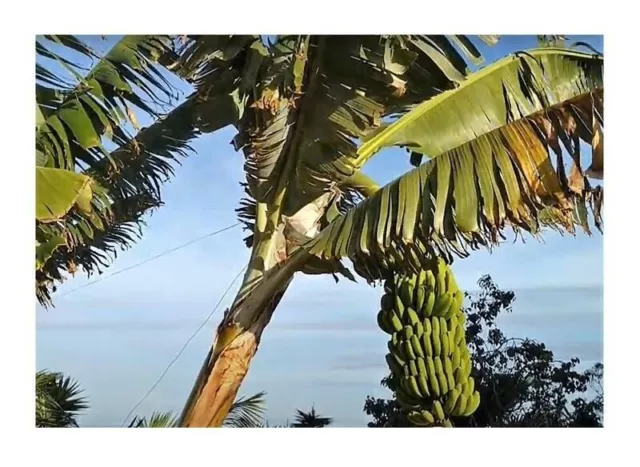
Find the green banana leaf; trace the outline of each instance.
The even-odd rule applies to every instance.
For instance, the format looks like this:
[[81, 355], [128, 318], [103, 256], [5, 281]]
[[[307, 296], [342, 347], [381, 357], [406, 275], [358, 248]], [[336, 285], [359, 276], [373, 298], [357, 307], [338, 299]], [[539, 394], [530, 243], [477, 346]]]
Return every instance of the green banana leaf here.
[[41, 269], [44, 264], [48, 261], [57, 249], [61, 246], [66, 244], [65, 239], [60, 235], [59, 235], [52, 238], [45, 242], [36, 245], [36, 270]]
[[[536, 234], [546, 225], [572, 232], [580, 225], [589, 234], [586, 216], [590, 206], [597, 228], [601, 226], [602, 190], [591, 188], [583, 170], [580, 149], [581, 144], [592, 145], [594, 154], [602, 154], [603, 108], [602, 57], [557, 49], [546, 49], [512, 56], [474, 74], [457, 89], [427, 101], [370, 138], [357, 152], [366, 158], [386, 146], [403, 145], [434, 158], [382, 188], [355, 208], [331, 222], [317, 237], [304, 246], [322, 259], [351, 258], [359, 274], [368, 279], [381, 278], [385, 267], [395, 264], [418, 268], [422, 257], [436, 254], [452, 261], [452, 255], [467, 256], [469, 248], [490, 247], [499, 243], [505, 227]], [[574, 166], [567, 177], [565, 166], [566, 161]], [[555, 165], [550, 158], [555, 153]]]
[[92, 179], [86, 175], [62, 169], [42, 167], [36, 167], [36, 220], [40, 222], [52, 222], [60, 219], [76, 205], [82, 212], [91, 212], [92, 187]]
[[422, 103], [394, 123], [381, 126], [379, 130], [367, 136], [358, 150], [358, 157], [368, 158], [385, 147], [400, 146], [429, 157], [435, 157], [513, 122], [562, 103], [581, 95], [603, 87], [602, 74], [604, 60], [602, 56], [587, 54], [564, 49], [542, 48], [508, 56], [468, 77], [458, 88], [444, 92], [433, 98]]

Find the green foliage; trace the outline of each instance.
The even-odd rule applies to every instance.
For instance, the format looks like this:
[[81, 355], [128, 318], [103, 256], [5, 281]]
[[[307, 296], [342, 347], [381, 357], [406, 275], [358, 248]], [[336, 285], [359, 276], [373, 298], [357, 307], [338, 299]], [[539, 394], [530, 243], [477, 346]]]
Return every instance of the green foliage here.
[[[223, 427], [236, 428], [257, 428], [263, 426], [265, 407], [265, 392], [260, 392], [248, 397], [242, 397], [234, 402], [223, 424]], [[154, 412], [150, 418], [135, 416], [129, 425], [129, 428], [169, 428], [178, 427], [178, 419], [174, 416], [172, 412]]]
[[153, 412], [150, 418], [134, 416], [128, 427], [131, 428], [168, 428], [177, 427], [177, 419], [170, 410], [169, 412]]
[[36, 388], [35, 405], [35, 427], [77, 427], [76, 417], [88, 407], [87, 399], [81, 395], [82, 391], [77, 383], [69, 377], [59, 373], [46, 370], [36, 372], [35, 381]]
[[251, 428], [260, 427], [264, 419], [265, 407], [265, 392], [260, 392], [249, 397], [239, 399], [234, 402], [223, 424], [224, 427], [241, 428]]
[[[466, 309], [467, 319], [466, 338], [471, 351], [473, 364], [472, 374], [481, 397], [480, 406], [471, 417], [452, 418], [455, 427], [591, 427], [602, 426], [603, 406], [602, 378], [604, 366], [600, 363], [585, 371], [577, 371], [578, 359], [574, 357], [568, 361], [556, 361], [551, 351], [544, 344], [530, 339], [508, 338], [496, 327], [495, 320], [501, 312], [509, 312], [516, 295], [511, 291], [501, 291], [488, 276], [483, 276], [479, 282], [481, 292], [476, 296], [471, 296], [470, 307]], [[368, 396], [363, 410], [374, 418], [369, 427], [402, 426], [412, 426], [406, 419], [395, 401], [375, 398]], [[584, 395], [590, 386], [595, 392], [595, 398], [587, 399]], [[389, 378], [385, 378], [381, 384], [389, 386]]]
[[[508, 226], [515, 230], [538, 234], [543, 226], [553, 226], [574, 233], [577, 225], [590, 234], [588, 211], [590, 206], [596, 228], [601, 226], [599, 189], [592, 190], [582, 167], [579, 144], [593, 145], [594, 152], [601, 151], [603, 70], [604, 59], [600, 56], [561, 49], [545, 48], [507, 57], [469, 76], [458, 86], [418, 105], [401, 118], [368, 134], [358, 150], [358, 158], [366, 160], [385, 147], [402, 146], [414, 154], [426, 155], [431, 160], [386, 185], [346, 214], [336, 219], [307, 246], [313, 254], [324, 259], [350, 258], [359, 274], [369, 280], [381, 279], [389, 266], [421, 269], [420, 257], [436, 255], [451, 261], [453, 255], [468, 256], [468, 250], [498, 244], [503, 229]], [[588, 171], [600, 172], [599, 162], [595, 159]], [[568, 177], [564, 169], [567, 162], [574, 164]], [[552, 151], [558, 158], [555, 168], [551, 158]]]

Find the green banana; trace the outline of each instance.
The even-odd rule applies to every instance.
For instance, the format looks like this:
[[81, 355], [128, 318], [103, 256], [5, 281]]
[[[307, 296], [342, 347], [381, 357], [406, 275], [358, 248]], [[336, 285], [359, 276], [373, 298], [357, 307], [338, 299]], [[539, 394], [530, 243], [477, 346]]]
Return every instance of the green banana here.
[[416, 357], [415, 353], [412, 346], [410, 342], [406, 340], [403, 340], [403, 347], [405, 351], [406, 355], [409, 360], [414, 360]]
[[446, 376], [449, 389], [453, 388], [455, 385], [455, 381], [453, 371], [452, 362], [450, 358], [445, 356], [444, 361], [444, 371]]
[[424, 355], [421, 343], [416, 335], [412, 335], [410, 339], [410, 341], [412, 345], [414, 351], [417, 356], [420, 357], [424, 358], [425, 355]]
[[381, 298], [380, 304], [382, 309], [385, 310], [392, 310], [394, 307], [395, 300], [394, 299], [394, 295], [393, 295], [389, 293], [385, 293]]
[[466, 410], [468, 397], [463, 391], [459, 396], [457, 400], [456, 404], [452, 412], [453, 415], [458, 416], [462, 416]]
[[447, 267], [446, 274], [446, 287], [447, 291], [453, 294], [458, 288], [453, 275], [450, 269], [448, 268]]
[[443, 427], [448, 428], [453, 428], [453, 424], [452, 424], [451, 420], [447, 419], [445, 419], [442, 424]]
[[428, 318], [432, 315], [436, 298], [435, 292], [431, 289], [427, 294], [426, 298], [421, 309], [421, 313], [424, 318]]
[[471, 395], [467, 403], [467, 405], [463, 413], [463, 416], [469, 416], [473, 414], [477, 409], [480, 403], [480, 396], [479, 392], [476, 391]]
[[472, 365], [469, 353], [467, 348], [464, 348], [462, 352], [461, 359], [461, 367], [463, 370], [463, 377], [465, 380], [470, 376], [472, 368]]
[[460, 389], [456, 386], [448, 393], [446, 401], [444, 407], [443, 406], [444, 411], [447, 415], [451, 415], [457, 401], [461, 393]]
[[[420, 412], [417, 411], [413, 411], [407, 414], [407, 419], [413, 424], [417, 426], [429, 426], [433, 423], [429, 421], [430, 419], [426, 417]], [[431, 420], [434, 418], [431, 416]]]
[[418, 285], [416, 289], [416, 298], [415, 302], [416, 310], [422, 310], [422, 308], [425, 302], [426, 292], [424, 286], [420, 285]]
[[431, 322], [432, 336], [436, 336], [440, 337], [440, 321], [438, 317], [434, 316], [431, 318]]
[[403, 334], [405, 339], [408, 340], [414, 335], [413, 328], [413, 327], [409, 325], [405, 325], [403, 329]]
[[386, 311], [381, 309], [378, 313], [377, 315], [377, 319], [378, 325], [379, 326], [381, 330], [390, 335], [395, 331], [392, 326], [387, 319]]
[[432, 271], [431, 270], [427, 270], [426, 275], [426, 282], [429, 290], [435, 290], [436, 284], [436, 280], [434, 275]]
[[432, 411], [437, 421], [441, 421], [444, 420], [445, 415], [441, 404], [439, 400], [434, 400], [433, 402]]
[[450, 356], [450, 343], [448, 333], [448, 328], [447, 323], [445, 319], [441, 317], [440, 320], [440, 339], [442, 348], [443, 356]]
[[424, 287], [426, 283], [427, 272], [425, 269], [421, 269], [417, 277], [417, 285], [423, 288], [425, 288]]
[[424, 332], [424, 329], [421, 321], [419, 321], [413, 325], [414, 330], [414, 334], [420, 339], [422, 336]]
[[423, 348], [425, 356], [428, 357], [432, 357], [434, 356], [434, 352], [430, 336], [431, 335], [426, 332], [425, 332], [422, 337]]
[[406, 308], [406, 309], [408, 320], [408, 321], [412, 326], [421, 321], [417, 313], [410, 306]]
[[407, 359], [407, 356], [403, 350], [403, 346], [401, 342], [393, 343], [393, 341], [388, 341], [387, 345], [388, 345], [389, 352], [393, 355], [400, 364], [404, 364]]
[[[463, 342], [465, 337], [465, 329], [460, 319], [457, 326], [456, 325], [455, 334], [455, 344], [456, 346], [460, 346]], [[464, 316], [464, 314], [461, 315]]]
[[432, 327], [431, 319], [429, 318], [424, 318], [423, 321], [423, 327], [425, 335], [429, 336], [430, 337], [431, 335], [433, 330]]
[[460, 290], [459, 290], [454, 294], [453, 295], [453, 301], [456, 313], [458, 311], [462, 311], [462, 307], [464, 303], [464, 292]]
[[430, 411], [424, 410], [420, 412], [422, 413], [421, 414], [427, 422], [431, 425], [435, 423], [435, 420], [433, 416]]
[[408, 364], [411, 376], [414, 376], [418, 374], [418, 370], [416, 365], [412, 359]]
[[455, 370], [459, 368], [460, 366], [460, 359], [461, 353], [458, 347], [453, 347], [453, 353], [452, 351], [451, 361], [452, 369]]
[[405, 360], [399, 355], [398, 354], [393, 347], [394, 346], [390, 346], [390, 354], [394, 359], [399, 366], [401, 367], [406, 364]]
[[446, 320], [450, 320], [459, 310], [460, 309], [456, 307], [456, 295], [454, 294], [455, 295], [451, 295], [451, 299], [449, 303], [449, 305], [446, 311], [442, 315]]
[[408, 390], [409, 395], [413, 396], [419, 399], [421, 399], [423, 396], [420, 391], [415, 377], [413, 376], [408, 376], [410, 377], [405, 377], [405, 379]]
[[404, 315], [405, 311], [405, 306], [404, 304], [398, 295], [394, 295], [395, 301], [395, 306], [394, 308], [398, 315], [400, 319], [402, 319]]
[[419, 388], [421, 392], [425, 397], [429, 397], [431, 396], [431, 392], [429, 389], [426, 376], [425, 374], [418, 374], [416, 377], [417, 383]]
[[472, 392], [475, 390], [475, 382], [474, 378], [470, 376], [467, 381], [467, 384], [469, 388], [469, 391]]
[[397, 332], [401, 331], [403, 327], [401, 321], [399, 317], [394, 310], [387, 310], [387, 318], [388, 316], [389, 323], [394, 331]]
[[396, 389], [395, 393], [397, 401], [403, 406], [407, 408], [416, 408], [416, 409], [421, 407], [421, 401], [414, 398], [410, 396], [402, 386], [400, 383], [400, 386]]
[[443, 367], [441, 358], [436, 356], [433, 360], [434, 360], [435, 370], [441, 392], [442, 394], [446, 394], [448, 391], [448, 384], [446, 376], [444, 372], [444, 368]]
[[438, 260], [437, 275], [436, 279], [437, 283], [437, 292], [439, 295], [445, 293], [447, 289], [446, 286], [446, 280], [447, 268], [444, 262], [440, 259]]
[[427, 376], [427, 370], [424, 358], [418, 357], [416, 360], [417, 367], [418, 371], [418, 374]]
[[468, 383], [468, 379], [462, 386], [462, 393], [465, 394], [469, 399], [473, 393], [469, 384]]
[[438, 379], [436, 375], [435, 366], [434, 362], [432, 358], [427, 358], [426, 360], [428, 380], [431, 391], [435, 396], [435, 397], [439, 397], [441, 393], [439, 384]]
[[445, 315], [449, 308], [452, 300], [451, 294], [447, 292], [437, 296], [433, 309], [432, 315], [440, 317]]
[[392, 344], [396, 346], [398, 345], [400, 341], [400, 337], [398, 333], [396, 332], [391, 336], [391, 340]]
[[433, 331], [431, 336], [431, 340], [433, 345], [434, 356], [440, 356], [442, 350], [440, 338], [440, 328], [439, 319], [434, 316], [432, 319], [432, 327]]
[[417, 276], [413, 273], [409, 278], [407, 282], [407, 290], [408, 298], [407, 303], [414, 303], [415, 301], [415, 291]]
[[450, 351], [452, 354], [455, 348], [456, 348], [455, 337], [455, 331], [457, 327], [457, 320], [455, 316], [452, 316], [448, 321], [448, 329], [449, 345]]
[[407, 305], [413, 302], [413, 298], [411, 293], [410, 290], [410, 285], [408, 280], [404, 280], [400, 286], [398, 295], [402, 302], [406, 305]]

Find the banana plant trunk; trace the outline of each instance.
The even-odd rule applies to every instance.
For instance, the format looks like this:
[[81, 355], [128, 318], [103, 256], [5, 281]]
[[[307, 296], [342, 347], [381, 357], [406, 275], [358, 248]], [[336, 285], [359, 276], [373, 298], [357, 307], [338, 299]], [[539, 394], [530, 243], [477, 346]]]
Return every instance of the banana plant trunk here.
[[294, 274], [309, 256], [306, 252], [299, 250], [282, 263], [274, 267], [252, 286], [242, 287], [232, 307], [227, 312], [218, 329], [215, 341], [207, 355], [179, 420], [179, 427], [221, 427], [235, 399], [259, 345], [261, 337], [281, 299], [290, 284]]
[[222, 425], [235, 399], [241, 384], [247, 374], [250, 363], [256, 352], [263, 332], [268, 323], [277, 303], [258, 312], [258, 320], [248, 329], [240, 331], [221, 351], [214, 355], [214, 349], [218, 347], [225, 334], [219, 334], [213, 347], [208, 353], [195, 385], [189, 398], [182, 417], [181, 426], [186, 427], [218, 427]]

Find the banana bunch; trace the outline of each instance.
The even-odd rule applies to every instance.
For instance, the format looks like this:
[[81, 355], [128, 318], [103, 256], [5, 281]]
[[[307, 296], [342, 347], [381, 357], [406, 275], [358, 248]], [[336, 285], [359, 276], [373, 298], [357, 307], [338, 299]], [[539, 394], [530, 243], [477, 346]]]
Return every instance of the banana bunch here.
[[386, 280], [380, 310], [377, 317], [379, 327], [390, 336], [386, 360], [393, 375], [394, 389], [398, 401], [406, 411], [409, 420], [417, 426], [451, 426], [450, 416], [470, 416], [479, 406], [480, 396], [474, 387], [474, 381], [471, 375], [471, 358], [465, 341], [465, 315], [461, 309], [465, 294], [458, 288], [450, 268], [439, 258], [430, 269], [422, 270], [418, 273], [397, 274]]

